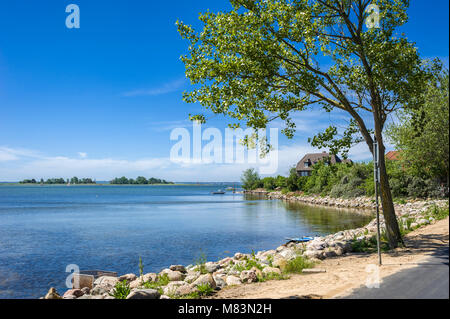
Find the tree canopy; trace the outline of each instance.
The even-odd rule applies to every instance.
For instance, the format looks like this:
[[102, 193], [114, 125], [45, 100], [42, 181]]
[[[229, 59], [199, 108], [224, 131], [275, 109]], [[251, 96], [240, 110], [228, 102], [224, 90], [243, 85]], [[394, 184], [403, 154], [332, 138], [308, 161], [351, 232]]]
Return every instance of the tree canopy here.
[[395, 145], [397, 149], [401, 151], [401, 159], [405, 168], [412, 173], [419, 176], [437, 177], [446, 181], [448, 186], [449, 164], [449, 78], [448, 69], [435, 75], [434, 81], [431, 81], [427, 86], [423, 88], [424, 103], [418, 109], [405, 110], [399, 114], [398, 121], [389, 126], [387, 132], [389, 137]]
[[[319, 104], [327, 113], [337, 109], [345, 112], [349, 117], [348, 125], [339, 137], [337, 128], [332, 125], [324, 132], [317, 134], [310, 142], [316, 146], [329, 148], [332, 153], [340, 152], [345, 158], [352, 143], [364, 140], [373, 153], [372, 129], [375, 134], [379, 147], [380, 154], [384, 154], [383, 131], [389, 114], [401, 108], [416, 108], [423, 103], [421, 91], [433, 71], [441, 66], [436, 63], [426, 63], [421, 60], [416, 45], [396, 30], [408, 21], [407, 10], [410, 0], [377, 0], [378, 16], [374, 20], [372, 0], [230, 0], [233, 9], [228, 12], [207, 12], [199, 15], [204, 27], [200, 32], [180, 21], [176, 21], [181, 36], [189, 41], [189, 54], [181, 56], [186, 68], [186, 75], [194, 86], [193, 91], [184, 93], [184, 100], [189, 103], [199, 103], [216, 114], [223, 114], [233, 119], [229, 126], [235, 128], [243, 125], [257, 130], [265, 127], [275, 119], [282, 119], [286, 125], [282, 131], [286, 136], [292, 138], [295, 132], [295, 124], [292, 118], [292, 113], [305, 110]], [[402, 240], [395, 214], [384, 157], [380, 157], [380, 172], [381, 198], [390, 246], [395, 247]], [[205, 114], [192, 115], [190, 119], [206, 121]], [[255, 144], [252, 139], [246, 138], [243, 142]], [[380, 20], [376, 27], [371, 23], [365, 22]], [[365, 115], [371, 116], [374, 121], [365, 119]]]
[[[361, 133], [367, 142], [372, 143], [371, 128], [363, 120], [363, 112], [375, 113], [382, 129], [388, 114], [401, 107], [418, 105], [421, 86], [430, 67], [423, 64], [415, 47], [404, 35], [396, 35], [395, 30], [407, 21], [408, 0], [382, 0], [377, 2], [380, 8], [380, 28], [367, 29], [364, 24], [369, 15], [366, 8], [372, 1], [320, 0], [288, 0], [274, 1], [232, 0], [233, 10], [229, 12], [212, 13], [208, 12], [200, 15], [200, 20], [205, 24], [201, 33], [182, 22], [177, 21], [179, 33], [190, 42], [189, 53], [181, 58], [186, 67], [186, 75], [197, 88], [184, 94], [185, 102], [198, 102], [214, 113], [224, 114], [236, 120], [229, 126], [237, 127], [243, 124], [254, 129], [265, 128], [271, 120], [280, 119], [286, 124], [283, 133], [289, 137], [294, 136], [295, 124], [291, 118], [293, 112], [305, 110], [312, 105], [319, 105], [329, 112], [336, 108], [345, 111], [352, 117], [342, 139], [334, 139], [338, 132], [334, 125], [311, 141], [317, 145], [329, 147], [336, 153], [341, 150], [345, 155], [352, 142], [361, 141]], [[206, 117], [200, 114], [191, 117], [204, 121]]]

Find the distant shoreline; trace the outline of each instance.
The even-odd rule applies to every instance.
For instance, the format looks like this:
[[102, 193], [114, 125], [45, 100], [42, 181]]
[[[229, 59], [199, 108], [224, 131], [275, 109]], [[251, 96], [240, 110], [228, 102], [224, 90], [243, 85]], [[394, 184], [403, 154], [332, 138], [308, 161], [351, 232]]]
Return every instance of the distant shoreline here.
[[149, 186], [147, 187], [156, 186], [213, 186], [233, 184], [234, 183], [214, 183], [196, 184], [185, 183], [163, 184], [110, 184], [106, 183], [84, 184], [69, 184], [71, 185], [63, 184], [49, 184], [29, 183], [25, 184], [16, 182], [0, 182], [0, 187], [3, 186], [37, 186], [35, 187], [44, 186], [57, 186], [62, 187], [85, 186], [133, 186], [144, 187]]

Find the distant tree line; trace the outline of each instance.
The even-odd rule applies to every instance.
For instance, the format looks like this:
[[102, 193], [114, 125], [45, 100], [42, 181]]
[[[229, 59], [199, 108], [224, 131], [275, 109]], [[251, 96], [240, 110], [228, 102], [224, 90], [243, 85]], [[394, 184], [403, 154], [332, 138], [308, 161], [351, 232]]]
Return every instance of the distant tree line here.
[[52, 178], [45, 180], [42, 177], [39, 182], [34, 179], [26, 179], [20, 182], [22, 184], [38, 184], [36, 183], [45, 184], [92, 184], [96, 184], [96, 181], [90, 178], [83, 178], [73, 177], [69, 180], [70, 179], [58, 178]]
[[115, 178], [109, 182], [111, 183], [109, 184], [120, 185], [129, 185], [133, 184], [140, 185], [163, 184], [174, 184], [173, 182], [169, 182], [163, 179], [151, 178], [147, 179], [142, 176], [140, 176], [135, 179], [129, 178], [131, 179], [129, 179], [125, 177]]
[[[311, 176], [298, 176], [295, 167], [290, 170], [289, 177], [282, 176], [261, 178], [254, 168], [244, 171], [242, 178], [243, 188], [247, 190], [254, 190], [259, 188], [263, 188], [268, 191], [280, 190], [284, 193], [291, 192], [301, 192], [308, 195], [316, 195], [329, 196], [339, 198], [349, 198], [361, 196], [374, 196], [374, 188], [373, 162], [361, 163], [338, 163], [334, 165], [327, 165], [322, 160], [313, 166]], [[404, 162], [400, 160], [390, 160], [386, 159], [386, 165], [387, 171], [390, 181], [391, 192], [395, 198], [448, 198], [448, 188], [444, 187], [438, 178], [413, 174], [406, 168]]]

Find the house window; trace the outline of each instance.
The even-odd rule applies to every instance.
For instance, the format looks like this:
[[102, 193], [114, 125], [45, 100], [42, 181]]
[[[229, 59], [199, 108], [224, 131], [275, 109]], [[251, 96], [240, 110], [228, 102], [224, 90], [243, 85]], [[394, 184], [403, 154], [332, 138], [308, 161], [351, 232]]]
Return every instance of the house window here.
[[310, 163], [308, 162], [304, 162], [304, 167], [310, 167]]
[[300, 176], [309, 176], [308, 172], [306, 171], [302, 171], [300, 174]]

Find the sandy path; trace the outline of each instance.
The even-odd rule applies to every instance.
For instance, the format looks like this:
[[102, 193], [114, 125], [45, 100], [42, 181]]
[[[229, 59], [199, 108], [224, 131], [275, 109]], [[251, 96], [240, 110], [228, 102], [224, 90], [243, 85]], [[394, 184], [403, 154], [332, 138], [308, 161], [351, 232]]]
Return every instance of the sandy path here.
[[[349, 254], [345, 256], [325, 260], [316, 266], [316, 268], [325, 269], [327, 273], [292, 275], [290, 279], [279, 281], [272, 281], [232, 287], [228, 287], [217, 293], [212, 298], [228, 299], [291, 298], [337, 298], [350, 294], [352, 290], [366, 284], [367, 278], [371, 274], [365, 270], [369, 264], [377, 264], [378, 259], [376, 254]], [[449, 219], [447, 218], [412, 232], [405, 237], [406, 248], [399, 248], [392, 252], [382, 254], [383, 265], [380, 269], [380, 275], [381, 281], [385, 277], [401, 270], [413, 267], [427, 258], [436, 248], [449, 245]]]

